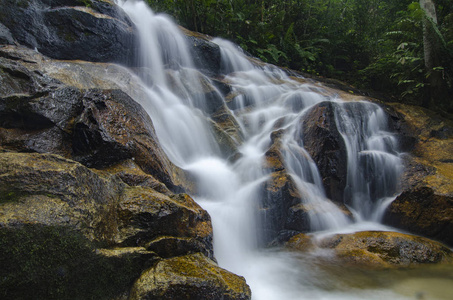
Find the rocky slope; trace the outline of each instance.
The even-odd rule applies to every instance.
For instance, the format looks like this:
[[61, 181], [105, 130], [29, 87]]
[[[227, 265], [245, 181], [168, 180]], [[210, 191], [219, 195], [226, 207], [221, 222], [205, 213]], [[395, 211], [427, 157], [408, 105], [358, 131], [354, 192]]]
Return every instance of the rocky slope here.
[[[138, 69], [134, 56], [138, 43], [134, 26], [121, 9], [110, 1], [48, 0], [1, 0], [0, 5], [0, 266], [0, 289], [3, 298], [66, 299], [172, 299], [181, 294], [190, 299], [251, 299], [250, 290], [243, 278], [222, 269], [216, 264], [212, 244], [212, 228], [209, 215], [185, 193], [197, 193], [191, 175], [172, 164], [159, 144], [152, 122], [140, 103], [144, 92], [138, 76], [147, 70]], [[394, 127], [400, 133], [406, 155], [406, 171], [402, 184], [403, 192], [390, 207], [385, 217], [385, 223], [452, 245], [452, 176], [453, 131], [451, 123], [426, 111], [400, 105], [386, 108]], [[282, 161], [282, 131], [276, 129], [263, 166], [272, 178], [261, 186], [260, 212], [266, 220], [264, 244], [289, 242], [292, 248], [304, 251], [313, 243], [299, 234], [310, 231], [308, 216], [311, 208], [301, 204], [301, 197]], [[366, 261], [387, 266], [450, 261], [449, 249], [429, 240], [389, 233], [369, 233], [360, 244], [355, 235], [330, 238], [321, 247], [336, 250], [351, 261], [352, 253], [365, 253]], [[345, 164], [345, 146], [332, 119], [334, 104], [323, 102], [311, 109], [303, 127], [302, 141], [319, 167], [327, 195], [350, 216], [344, 205], [343, 192], [346, 183]], [[205, 37], [185, 31], [197, 67], [204, 91], [193, 91], [205, 94], [209, 102], [209, 121], [225, 156], [235, 159], [236, 148], [242, 141], [241, 130], [224, 102], [213, 91], [213, 84], [229, 99], [234, 97], [229, 86], [220, 76], [220, 50]], [[364, 252], [380, 240], [386, 257]], [[400, 247], [402, 242], [409, 251], [425, 251], [419, 255], [386, 253]], [[326, 93], [342, 93], [325, 88]]]
[[[121, 10], [110, 1], [2, 1], [0, 17], [0, 208], [0, 259], [2, 264], [0, 290], [5, 298], [64, 299], [150, 299], [172, 299], [179, 294], [194, 299], [250, 299], [250, 290], [244, 279], [217, 266], [212, 247], [212, 228], [209, 215], [184, 192], [193, 189], [190, 177], [170, 162], [158, 143], [151, 120], [140, 104], [131, 98], [139, 99], [142, 92], [138, 78], [116, 62], [132, 67], [136, 44], [135, 31], [131, 22]], [[194, 47], [200, 65], [205, 54]], [[196, 45], [208, 43], [201, 40]]]

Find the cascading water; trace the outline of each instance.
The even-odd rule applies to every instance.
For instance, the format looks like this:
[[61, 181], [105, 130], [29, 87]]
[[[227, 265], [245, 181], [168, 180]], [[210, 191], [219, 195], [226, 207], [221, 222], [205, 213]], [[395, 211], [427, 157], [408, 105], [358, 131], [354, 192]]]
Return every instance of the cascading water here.
[[[309, 213], [311, 230], [340, 232], [349, 226], [354, 230], [371, 227], [361, 227], [359, 221], [377, 221], [377, 211], [398, 189], [397, 183], [401, 168], [394, 136], [388, 130], [384, 113], [378, 105], [366, 102], [344, 102], [336, 96], [330, 96], [315, 85], [294, 80], [276, 67], [253, 65], [235, 45], [220, 39], [213, 40], [221, 49], [222, 71], [236, 96], [225, 100], [219, 91], [213, 89], [214, 94], [221, 99], [238, 126], [241, 138], [232, 138], [237, 144], [238, 157], [233, 163], [222, 150], [213, 133], [203, 90], [210, 80], [195, 70], [184, 37], [170, 19], [160, 15], [155, 15], [142, 1], [128, 1], [120, 4], [136, 25], [141, 35], [142, 68], [139, 72], [146, 86], [147, 96], [136, 100], [147, 110], [153, 121], [160, 143], [173, 163], [190, 172], [197, 178], [197, 194], [192, 197], [211, 214], [214, 230], [214, 251], [220, 266], [245, 277], [252, 290], [254, 300], [289, 299], [381, 299], [385, 297], [396, 299], [409, 299], [384, 289], [375, 289], [346, 291], [342, 289], [331, 291], [326, 274], [311, 262], [313, 257], [299, 257], [281, 250], [263, 250], [259, 248], [264, 219], [259, 216], [261, 188], [270, 178], [270, 171], [263, 167], [265, 156], [272, 142], [272, 133], [282, 131], [281, 143], [284, 165], [300, 193], [300, 204], [312, 207]], [[338, 206], [327, 198], [318, 168], [304, 147], [300, 125], [311, 108], [325, 101], [332, 102], [336, 118], [336, 124], [347, 148], [347, 181], [344, 195], [345, 203], [354, 214], [354, 218], [347, 217]], [[372, 229], [384, 227], [372, 222]]]

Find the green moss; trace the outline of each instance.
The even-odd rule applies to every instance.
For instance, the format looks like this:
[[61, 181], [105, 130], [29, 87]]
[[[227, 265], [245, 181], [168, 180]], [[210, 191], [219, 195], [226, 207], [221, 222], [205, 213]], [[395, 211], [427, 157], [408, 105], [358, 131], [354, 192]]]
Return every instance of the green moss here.
[[25, 195], [23, 194], [25, 193], [21, 192], [8, 190], [4, 191], [0, 190], [0, 205], [3, 204], [7, 203], [16, 202]]
[[82, 0], [82, 1], [86, 7], [92, 7], [92, 1], [88, 0]]
[[110, 299], [129, 289], [135, 278], [139, 275], [144, 263], [140, 255], [132, 253], [126, 257], [108, 257], [98, 254], [95, 250], [95, 245], [78, 232], [66, 227], [58, 227], [34, 225], [27, 225], [17, 228], [1, 228], [0, 233], [0, 289], [2, 299]]

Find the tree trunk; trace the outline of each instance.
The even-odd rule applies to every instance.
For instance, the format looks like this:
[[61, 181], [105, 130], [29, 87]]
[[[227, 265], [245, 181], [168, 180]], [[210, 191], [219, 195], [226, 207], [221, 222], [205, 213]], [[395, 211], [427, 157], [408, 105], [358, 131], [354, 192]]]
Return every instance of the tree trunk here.
[[442, 72], [433, 69], [441, 66], [440, 62], [441, 52], [440, 54], [441, 45], [433, 24], [437, 24], [437, 16], [435, 6], [433, 0], [420, 0], [420, 5], [425, 13], [423, 20], [423, 35], [424, 57], [425, 67], [428, 74], [428, 88], [423, 102], [423, 106], [428, 107], [433, 107], [443, 103], [446, 99], [447, 95], [447, 89], [446, 84], [442, 76]]

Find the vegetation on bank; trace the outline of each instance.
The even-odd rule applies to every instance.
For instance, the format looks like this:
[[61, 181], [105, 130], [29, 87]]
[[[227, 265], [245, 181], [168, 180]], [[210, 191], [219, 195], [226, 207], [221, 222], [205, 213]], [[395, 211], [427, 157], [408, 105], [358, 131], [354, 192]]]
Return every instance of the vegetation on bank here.
[[[315, 75], [339, 79], [362, 89], [377, 92], [393, 100], [420, 105], [453, 113], [453, 2], [449, 0], [371, 0], [367, 1], [357, 0], [207, 0], [190, 1], [174, 0], [146, 0], [155, 11], [169, 13], [184, 27], [210, 35], [223, 37], [235, 41], [245, 50], [267, 62]], [[431, 4], [435, 5], [434, 15], [426, 9]]]

